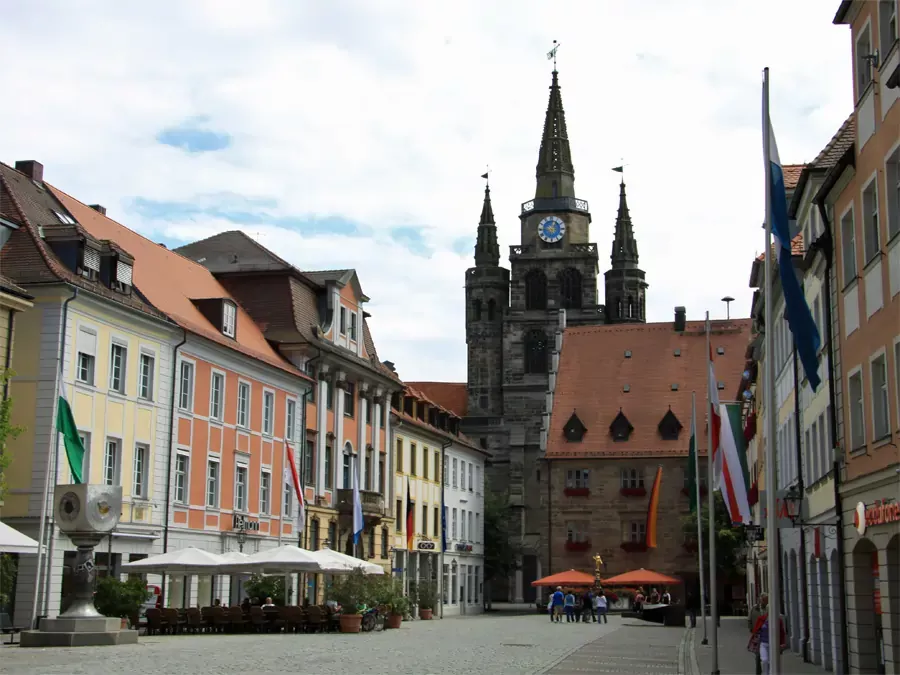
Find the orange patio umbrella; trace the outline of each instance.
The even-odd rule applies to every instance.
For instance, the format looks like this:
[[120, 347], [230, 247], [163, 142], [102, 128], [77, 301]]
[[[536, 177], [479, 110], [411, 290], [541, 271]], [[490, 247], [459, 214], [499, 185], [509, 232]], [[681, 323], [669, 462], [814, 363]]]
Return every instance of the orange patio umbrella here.
[[531, 585], [535, 587], [553, 587], [557, 586], [580, 587], [592, 586], [597, 582], [593, 575], [572, 569], [571, 570], [548, 576], [531, 582]]
[[681, 580], [650, 570], [640, 569], [621, 574], [610, 578], [603, 581], [603, 584], [609, 586], [631, 586], [654, 585], [674, 585], [681, 584]]

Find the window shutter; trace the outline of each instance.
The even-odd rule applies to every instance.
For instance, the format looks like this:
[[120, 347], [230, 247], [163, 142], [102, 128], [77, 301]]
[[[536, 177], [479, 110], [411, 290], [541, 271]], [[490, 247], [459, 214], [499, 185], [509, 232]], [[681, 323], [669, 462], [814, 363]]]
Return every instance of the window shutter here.
[[81, 328], [78, 333], [76, 348], [78, 352], [93, 356], [96, 356], [96, 335], [88, 330]]
[[100, 258], [99, 251], [93, 248], [86, 246], [84, 249], [83, 264], [84, 268], [99, 272], [100, 268]]
[[133, 269], [132, 266], [119, 260], [117, 263], [117, 273], [116, 278], [119, 283], [130, 286], [132, 285], [132, 273]]

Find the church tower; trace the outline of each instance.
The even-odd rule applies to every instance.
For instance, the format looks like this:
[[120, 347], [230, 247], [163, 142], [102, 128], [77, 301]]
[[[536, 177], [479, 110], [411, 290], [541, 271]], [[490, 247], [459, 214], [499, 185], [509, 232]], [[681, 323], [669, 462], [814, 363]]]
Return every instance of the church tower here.
[[503, 415], [502, 388], [503, 348], [502, 324], [509, 302], [509, 271], [499, 266], [500, 256], [496, 227], [491, 202], [489, 185], [486, 185], [475, 250], [475, 266], [467, 270], [465, 281], [466, 313], [466, 336], [468, 356], [467, 396], [468, 400], [468, 415], [480, 418], [493, 418]]
[[639, 256], [627, 202], [624, 178], [620, 185], [619, 203], [611, 256], [611, 269], [605, 273], [605, 291], [607, 323], [646, 323], [646, 289], [645, 272], [638, 267]]

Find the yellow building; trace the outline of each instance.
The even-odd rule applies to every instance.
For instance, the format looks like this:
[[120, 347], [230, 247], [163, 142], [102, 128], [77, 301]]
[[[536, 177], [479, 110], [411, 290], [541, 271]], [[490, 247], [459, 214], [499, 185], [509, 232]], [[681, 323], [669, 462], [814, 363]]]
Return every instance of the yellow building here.
[[[120, 523], [95, 558], [101, 573], [150, 554], [163, 531], [173, 352], [183, 335], [132, 288], [132, 256], [110, 241], [99, 241], [86, 232], [43, 184], [42, 167], [37, 162], [21, 162], [14, 168], [0, 164], [0, 194], [15, 212], [3, 215], [17, 226], [2, 249], [1, 268], [33, 296], [33, 309], [17, 317], [10, 394], [15, 400], [13, 423], [25, 427], [25, 432], [8, 446], [13, 460], [7, 472], [8, 489], [3, 513], [5, 522], [37, 540], [41, 534], [42, 500], [46, 485], [51, 505], [54, 485], [73, 481], [64, 449], [55, 432], [57, 399], [61, 387], [70, 404], [86, 450], [83, 467], [85, 482], [122, 485], [124, 501]], [[28, 623], [39, 573], [37, 615], [57, 615], [67, 582], [64, 571], [75, 550], [68, 538], [58, 533], [49, 507], [43, 527], [48, 549], [39, 569], [35, 555], [20, 559], [16, 592], [16, 626]]]

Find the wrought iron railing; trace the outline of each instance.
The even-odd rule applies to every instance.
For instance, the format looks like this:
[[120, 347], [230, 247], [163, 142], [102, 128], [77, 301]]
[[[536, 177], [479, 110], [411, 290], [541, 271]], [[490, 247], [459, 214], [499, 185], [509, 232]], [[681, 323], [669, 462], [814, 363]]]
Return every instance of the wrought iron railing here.
[[[383, 497], [380, 493], [376, 492], [361, 490], [360, 497], [363, 513], [371, 515], [383, 515], [384, 511], [384, 501]], [[337, 492], [337, 508], [340, 515], [352, 515], [353, 507], [353, 490], [349, 489], [339, 489]]]
[[556, 197], [554, 198], [536, 198], [526, 202], [521, 205], [521, 214], [524, 215], [533, 211], [543, 212], [544, 211], [556, 211], [573, 210], [587, 213], [589, 209], [588, 201], [571, 197]]

